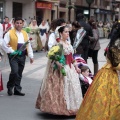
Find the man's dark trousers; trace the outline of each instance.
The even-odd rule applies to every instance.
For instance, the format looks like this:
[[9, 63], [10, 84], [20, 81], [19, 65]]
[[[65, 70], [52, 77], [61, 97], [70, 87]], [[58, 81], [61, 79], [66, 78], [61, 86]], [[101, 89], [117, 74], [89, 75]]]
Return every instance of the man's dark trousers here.
[[18, 56], [18, 55], [13, 58], [13, 56], [8, 55], [10, 67], [11, 67], [11, 72], [9, 76], [9, 80], [7, 84], [7, 88], [12, 90], [14, 87], [14, 93], [16, 91], [21, 92], [22, 88], [20, 84], [21, 84], [22, 74], [25, 64], [25, 62], [26, 56], [24, 55]]

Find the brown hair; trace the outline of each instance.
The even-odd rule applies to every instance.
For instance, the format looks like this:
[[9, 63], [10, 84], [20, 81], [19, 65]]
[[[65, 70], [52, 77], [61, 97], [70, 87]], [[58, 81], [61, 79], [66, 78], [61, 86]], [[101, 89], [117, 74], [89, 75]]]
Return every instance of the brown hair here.
[[80, 69], [81, 69], [81, 73], [86, 71], [86, 70], [90, 68], [87, 66], [81, 66]]
[[92, 19], [91, 18], [88, 22], [93, 29], [97, 29], [96, 24], [96, 22]]
[[51, 23], [50, 30], [55, 31], [55, 30], [57, 26], [57, 19], [54, 19]]
[[74, 21], [72, 24], [72, 26], [75, 26], [75, 28], [80, 28], [81, 26], [79, 22], [78, 21]]

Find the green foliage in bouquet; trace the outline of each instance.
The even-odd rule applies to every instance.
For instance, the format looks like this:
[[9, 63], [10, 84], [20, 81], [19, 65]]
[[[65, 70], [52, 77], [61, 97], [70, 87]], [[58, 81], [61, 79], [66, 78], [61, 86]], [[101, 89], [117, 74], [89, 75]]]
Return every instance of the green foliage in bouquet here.
[[[63, 54], [63, 47], [60, 43], [59, 45], [54, 46], [49, 50], [48, 55], [47, 55], [49, 59], [56, 61], [57, 61], [63, 65], [62, 69], [60, 70], [63, 76], [66, 76], [66, 73], [64, 68], [65, 62], [65, 58]], [[57, 69], [58, 69], [58, 67], [56, 63], [54, 63], [54, 70]]]
[[26, 27], [22, 29], [28, 33], [32, 32], [31, 31], [30, 27]]

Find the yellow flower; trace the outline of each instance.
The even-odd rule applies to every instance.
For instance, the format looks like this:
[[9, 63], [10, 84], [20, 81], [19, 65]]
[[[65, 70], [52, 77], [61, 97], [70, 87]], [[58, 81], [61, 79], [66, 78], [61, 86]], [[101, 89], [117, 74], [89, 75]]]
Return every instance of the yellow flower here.
[[54, 56], [58, 51], [59, 53], [60, 47], [58, 46], [53, 46], [49, 51], [48, 53], [48, 57]]

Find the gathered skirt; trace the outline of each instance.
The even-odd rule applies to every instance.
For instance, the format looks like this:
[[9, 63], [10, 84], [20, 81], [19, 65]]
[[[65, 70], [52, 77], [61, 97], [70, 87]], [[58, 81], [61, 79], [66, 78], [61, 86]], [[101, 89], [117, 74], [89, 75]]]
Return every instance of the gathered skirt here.
[[80, 104], [82, 100], [82, 95], [79, 78], [77, 73], [76, 73], [75, 69], [73, 65], [72, 64], [70, 69], [69, 65], [66, 65], [65, 68], [66, 74], [65, 78], [61, 73], [60, 70], [53, 70], [53, 66], [50, 60], [49, 61], [47, 65], [47, 69], [45, 73], [46, 73], [45, 75], [41, 86], [40, 89], [36, 103], [36, 108], [41, 110], [42, 112], [59, 115], [65, 115], [69, 116], [72, 115], [76, 115], [77, 111], [78, 111]]
[[118, 75], [117, 71], [112, 69], [113, 68], [108, 66], [110, 65], [106, 64], [97, 74], [94, 79], [92, 85], [89, 87], [87, 92], [85, 96], [78, 112], [76, 118], [76, 120], [120, 120], [120, 87], [119, 82]]

